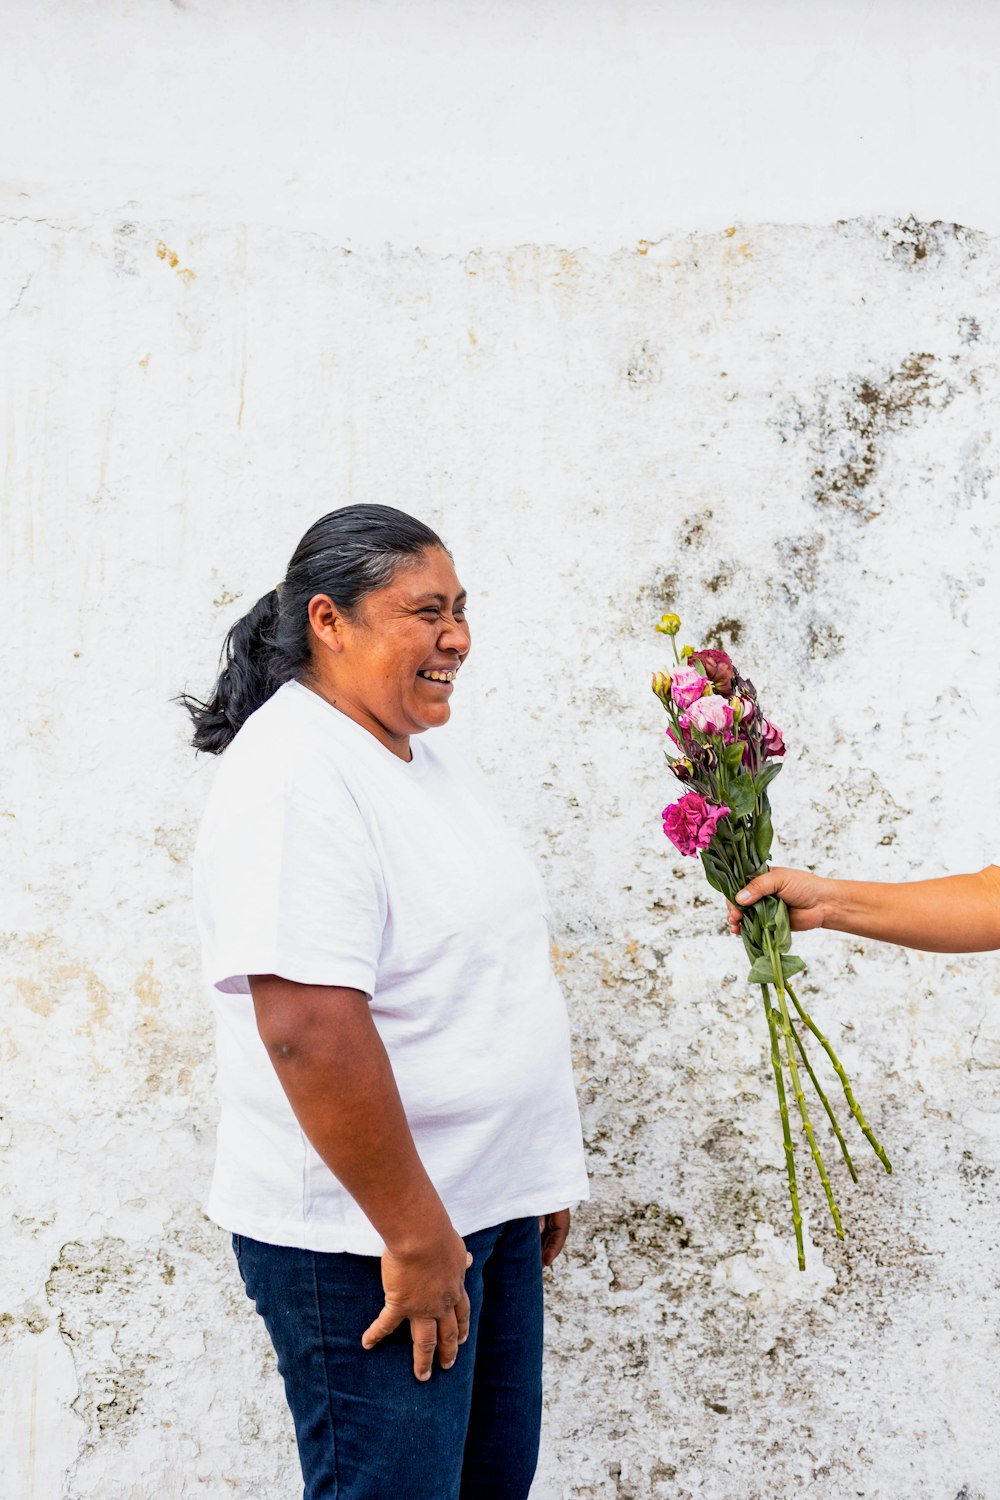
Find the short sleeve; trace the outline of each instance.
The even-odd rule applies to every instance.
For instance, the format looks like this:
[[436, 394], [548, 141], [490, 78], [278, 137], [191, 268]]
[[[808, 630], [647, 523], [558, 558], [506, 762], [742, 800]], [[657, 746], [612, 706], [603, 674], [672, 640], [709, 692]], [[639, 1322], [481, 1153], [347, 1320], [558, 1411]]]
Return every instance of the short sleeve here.
[[217, 781], [203, 823], [195, 859], [195, 903], [202, 940], [205, 978], [223, 993], [249, 993], [248, 974], [272, 973], [300, 983], [354, 988], [372, 996], [386, 915], [385, 889], [374, 846], [358, 807], [336, 773], [303, 778], [285, 770], [262, 776], [241, 767]]

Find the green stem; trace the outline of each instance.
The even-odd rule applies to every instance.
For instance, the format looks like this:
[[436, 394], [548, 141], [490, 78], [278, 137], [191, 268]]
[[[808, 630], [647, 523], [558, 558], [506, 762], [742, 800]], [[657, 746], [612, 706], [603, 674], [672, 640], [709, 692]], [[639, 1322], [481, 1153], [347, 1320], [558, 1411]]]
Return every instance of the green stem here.
[[800, 1271], [804, 1271], [806, 1266], [802, 1232], [802, 1221], [799, 1207], [793, 1149], [775, 1017], [766, 984], [761, 989], [771, 1043], [771, 1058], [779, 1104], [794, 1229]]
[[792, 1035], [819, 1100], [824, 1107], [854, 1183], [858, 1181], [857, 1173], [832, 1108], [817, 1078], [802, 1041], [793, 1027]]
[[855, 1099], [848, 1077], [833, 1048], [805, 1010], [791, 985], [787, 985], [787, 990], [803, 1022], [824, 1048], [841, 1082], [848, 1105], [864, 1135], [887, 1172], [891, 1174], [892, 1167], [883, 1149], [866, 1121], [862, 1111]]
[[825, 1194], [838, 1237], [843, 1239], [844, 1235], [838, 1210], [823, 1160], [811, 1122], [795, 1058], [792, 1027], [788, 1013], [779, 955], [774, 945], [771, 933], [766, 931], [765, 939], [775, 978], [775, 987], [777, 992], [782, 1033], [795, 1097], [805, 1133]]

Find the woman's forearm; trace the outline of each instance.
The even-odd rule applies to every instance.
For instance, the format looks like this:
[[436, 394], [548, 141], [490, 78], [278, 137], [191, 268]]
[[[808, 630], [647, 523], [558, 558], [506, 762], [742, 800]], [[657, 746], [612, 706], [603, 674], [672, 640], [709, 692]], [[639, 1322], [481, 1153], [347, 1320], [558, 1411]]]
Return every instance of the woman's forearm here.
[[367, 998], [357, 990], [301, 985], [273, 976], [250, 976], [259, 1030], [290, 1104], [308, 1141], [358, 1204], [393, 1253], [407, 1255], [437, 1238], [453, 1235], [448, 1215], [417, 1153], [388, 1058], [369, 1011]]
[[1000, 948], [1000, 869], [993, 864], [980, 872], [901, 884], [831, 880], [823, 880], [821, 925], [826, 928], [923, 950], [943, 952], [974, 952]]

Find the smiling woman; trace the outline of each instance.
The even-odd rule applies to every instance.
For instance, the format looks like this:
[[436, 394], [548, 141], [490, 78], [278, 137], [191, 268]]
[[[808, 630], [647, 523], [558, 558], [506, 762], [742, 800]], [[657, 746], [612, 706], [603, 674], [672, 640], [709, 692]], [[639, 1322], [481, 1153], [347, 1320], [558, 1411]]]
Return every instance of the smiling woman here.
[[399, 567], [389, 583], [365, 596], [363, 608], [346, 611], [325, 594], [313, 596], [306, 615], [314, 637], [326, 650], [317, 652], [312, 686], [318, 693], [365, 728], [403, 760], [411, 759], [409, 736], [443, 724], [450, 716], [449, 700], [457, 674], [471, 647], [466, 614], [466, 593], [458, 581], [450, 555], [439, 545], [431, 545]]
[[536, 1465], [541, 1407], [542, 1271], [562, 1250], [572, 1204], [587, 1194], [564, 1003], [551, 969], [545, 899], [537, 874], [493, 809], [477, 773], [447, 744], [431, 748], [420, 736], [448, 721], [456, 679], [471, 647], [464, 590], [441, 538], [417, 520], [384, 506], [354, 506], [326, 515], [305, 534], [281, 583], [228, 632], [220, 677], [206, 703], [186, 696], [197, 748], [225, 756], [209, 797], [195, 859], [196, 907], [217, 1022], [220, 1113], [217, 1162], [206, 1211], [232, 1235], [241, 1276], [271, 1335], [295, 1423], [307, 1500], [419, 1496], [421, 1500], [525, 1500]]

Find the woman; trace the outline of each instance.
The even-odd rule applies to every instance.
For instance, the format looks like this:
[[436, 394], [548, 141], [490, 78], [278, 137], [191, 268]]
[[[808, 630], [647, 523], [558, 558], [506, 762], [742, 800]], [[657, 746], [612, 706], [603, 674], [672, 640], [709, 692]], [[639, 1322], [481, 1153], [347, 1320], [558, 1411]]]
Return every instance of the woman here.
[[544, 897], [537, 873], [495, 815], [479, 778], [446, 740], [429, 745], [419, 736], [444, 725], [470, 643], [465, 594], [442, 540], [424, 524], [386, 506], [363, 505], [336, 510], [308, 529], [278, 586], [229, 631], [221, 675], [207, 703], [188, 698], [197, 749], [225, 755], [209, 798], [196, 853], [196, 908], [218, 1017], [219, 1151], [206, 1212], [231, 1234], [241, 1274], [273, 1341], [295, 1425], [307, 1499], [524, 1500], [536, 1465], [541, 1404], [541, 1273], [564, 1246], [571, 1204], [587, 1194], [564, 1003], [551, 969]]
[[786, 902], [793, 930], [807, 930], [821, 927], [927, 951], [959, 953], [1000, 949], [1000, 868], [992, 864], [980, 872], [900, 884], [827, 879], [805, 871], [777, 867], [754, 879], [737, 896], [738, 906], [727, 903], [731, 932], [739, 934], [743, 908], [770, 894]]

